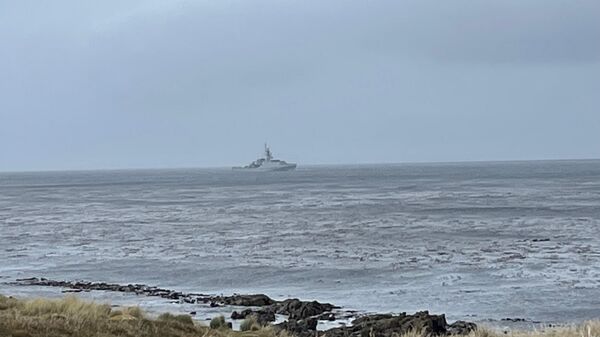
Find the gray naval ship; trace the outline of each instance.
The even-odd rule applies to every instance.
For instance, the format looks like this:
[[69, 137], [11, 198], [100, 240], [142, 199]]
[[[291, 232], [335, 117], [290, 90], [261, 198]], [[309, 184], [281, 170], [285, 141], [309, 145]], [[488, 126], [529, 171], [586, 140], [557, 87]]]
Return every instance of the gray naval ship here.
[[264, 171], [285, 171], [294, 170], [298, 164], [292, 163], [287, 163], [286, 161], [274, 159], [271, 151], [267, 144], [265, 144], [265, 157], [256, 160], [248, 165], [241, 167], [233, 167], [234, 170], [241, 170]]

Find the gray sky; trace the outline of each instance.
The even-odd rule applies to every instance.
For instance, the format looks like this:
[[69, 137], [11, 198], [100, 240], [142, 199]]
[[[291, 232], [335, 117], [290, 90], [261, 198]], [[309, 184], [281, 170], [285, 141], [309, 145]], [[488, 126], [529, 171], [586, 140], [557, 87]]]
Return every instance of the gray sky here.
[[229, 0], [192, 1], [158, 0], [52, 1], [0, 0], [0, 170], [223, 166], [248, 163], [261, 154], [263, 142], [269, 141], [277, 157], [302, 164], [531, 159], [600, 157], [600, 0], [389, 1]]

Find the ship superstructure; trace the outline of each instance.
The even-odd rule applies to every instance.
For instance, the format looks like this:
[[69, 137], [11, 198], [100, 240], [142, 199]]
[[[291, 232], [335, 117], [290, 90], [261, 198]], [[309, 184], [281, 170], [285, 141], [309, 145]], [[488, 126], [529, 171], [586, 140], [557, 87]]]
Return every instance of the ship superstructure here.
[[274, 159], [272, 152], [267, 144], [265, 144], [264, 151], [264, 157], [258, 159], [254, 161], [248, 165], [241, 167], [235, 167], [232, 169], [244, 169], [262, 171], [285, 171], [294, 170], [298, 164], [292, 163], [288, 163], [283, 160]]

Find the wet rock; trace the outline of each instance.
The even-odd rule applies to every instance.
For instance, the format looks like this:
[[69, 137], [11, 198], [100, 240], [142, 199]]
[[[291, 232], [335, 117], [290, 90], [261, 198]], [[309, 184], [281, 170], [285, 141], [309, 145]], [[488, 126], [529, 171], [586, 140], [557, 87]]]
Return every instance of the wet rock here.
[[183, 294], [179, 292], [170, 292], [167, 297], [167, 298], [171, 299], [178, 300], [182, 297], [183, 297]]
[[[356, 319], [352, 321], [352, 324], [355, 325], [370, 324], [368, 323], [373, 322], [385, 320], [394, 318], [394, 315], [390, 314], [375, 314], [373, 315], [363, 316]], [[405, 315], [407, 314], [403, 313], [399, 316]]]
[[278, 303], [275, 307], [276, 307], [276, 313], [288, 315], [290, 320], [298, 320], [305, 319], [311, 317], [320, 315], [326, 312], [332, 311], [336, 307], [331, 304], [327, 303], [320, 303], [316, 301], [309, 302], [305, 301], [301, 301], [297, 299], [288, 299]]
[[255, 313], [255, 315], [259, 324], [264, 326], [271, 322], [273, 322], [276, 320], [275, 313], [271, 311], [259, 310], [259, 311]]
[[277, 329], [287, 331], [297, 336], [303, 337], [306, 336], [314, 336], [319, 321], [315, 318], [308, 318], [301, 320], [289, 320], [273, 326]]
[[207, 303], [211, 298], [210, 296], [197, 294], [187, 294], [180, 292], [139, 284], [131, 284], [123, 285], [100, 282], [72, 281], [62, 281], [50, 280], [43, 278], [37, 278], [33, 278], [17, 279], [15, 284], [20, 285], [35, 286], [45, 286], [67, 288], [62, 292], [76, 292], [97, 290], [130, 293], [134, 293], [137, 295], [154, 296], [186, 303], [197, 303], [201, 295], [205, 297]]
[[230, 317], [230, 318], [235, 320], [244, 319], [250, 314], [252, 313], [252, 310], [248, 309], [238, 313], [237, 311], [233, 311]]
[[466, 335], [470, 333], [471, 331], [475, 331], [477, 329], [477, 325], [474, 323], [462, 321], [456, 321], [448, 326], [447, 329], [448, 334], [453, 335]]
[[256, 294], [254, 295], [237, 295], [226, 297], [222, 297], [221, 300], [224, 304], [230, 305], [241, 306], [268, 306], [273, 304], [275, 302], [270, 298], [263, 294]]
[[34, 277], [30, 278], [26, 278], [16, 279], [17, 282], [35, 282], [39, 281], [39, 279]]
[[269, 310], [262, 310], [254, 311], [250, 309], [247, 309], [240, 312], [235, 311], [231, 314], [231, 318], [237, 320], [246, 318], [250, 316], [254, 316], [259, 324], [264, 326], [265, 325], [276, 320], [275, 313]]
[[413, 330], [422, 332], [428, 335], [442, 335], [446, 334], [446, 328], [447, 324], [444, 315], [431, 315], [426, 311], [420, 312], [413, 315], [407, 315], [403, 313], [397, 316], [387, 317], [376, 317], [375, 319], [369, 318], [362, 320], [354, 321], [353, 324], [356, 327], [360, 327], [362, 336], [368, 336], [369, 331], [373, 331], [376, 336], [390, 336], [393, 334], [401, 335]]
[[501, 321], [516, 322], [526, 322], [527, 320], [523, 318], [504, 318], [502, 319], [501, 320]]
[[477, 328], [474, 323], [461, 322], [457, 322], [452, 325], [448, 325], [444, 315], [431, 315], [426, 311], [410, 315], [403, 313], [396, 315], [375, 315], [365, 316], [357, 319], [352, 322], [352, 326], [331, 329], [324, 332], [322, 337], [389, 337], [406, 334], [411, 331], [420, 331], [427, 336], [446, 336], [452, 334], [465, 334]]
[[331, 313], [325, 313], [318, 316], [318, 320], [327, 321], [335, 321], [336, 319], [336, 318], [335, 314]]

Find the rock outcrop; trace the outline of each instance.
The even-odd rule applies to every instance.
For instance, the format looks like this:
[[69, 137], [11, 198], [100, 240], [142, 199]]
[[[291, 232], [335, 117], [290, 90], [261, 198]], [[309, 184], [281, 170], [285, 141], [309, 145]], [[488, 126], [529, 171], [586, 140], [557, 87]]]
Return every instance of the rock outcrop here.
[[244, 319], [250, 316], [254, 316], [259, 324], [264, 326], [271, 322], [276, 321], [275, 313], [269, 309], [251, 310], [253, 309], [246, 309], [240, 312], [234, 311], [233, 312], [230, 317], [235, 320]]
[[242, 306], [252, 306], [259, 307], [271, 305], [276, 302], [264, 294], [256, 294], [254, 295], [237, 295], [222, 297], [219, 298], [222, 303], [227, 305]]
[[318, 321], [316, 318], [308, 318], [306, 319], [297, 320], [293, 319], [290, 319], [287, 321], [274, 325], [275, 329], [288, 331], [294, 335], [300, 337], [315, 337]]
[[[424, 311], [409, 315], [402, 313], [398, 315], [384, 314], [371, 315], [358, 318], [353, 321], [351, 326], [335, 328], [318, 333], [319, 337], [387, 337], [398, 336], [413, 331], [419, 331], [425, 336], [436, 336], [465, 335], [477, 328], [475, 324], [461, 321], [455, 323], [450, 325], [446, 322], [445, 315], [431, 315], [428, 311]], [[316, 323], [314, 326], [303, 321], [289, 320], [291, 321], [276, 325], [276, 328], [286, 330], [300, 337], [311, 337], [315, 336]], [[315, 318], [313, 322], [317, 322]]]
[[209, 303], [213, 307], [221, 305], [248, 306], [253, 306], [260, 307], [275, 304], [276, 302], [264, 294], [223, 296], [215, 296], [193, 293], [186, 293], [140, 284], [132, 284], [124, 285], [99, 282], [77, 281], [59, 281], [42, 278], [29, 278], [25, 279], [18, 279], [15, 284], [20, 285], [28, 285], [57, 287], [66, 288], [65, 292], [77, 292], [97, 290], [118, 292], [133, 293], [138, 295], [153, 296], [194, 304], [195, 303]]
[[447, 329], [449, 334], [452, 335], [465, 335], [477, 329], [477, 325], [475, 323], [463, 321], [456, 321], [448, 326]]
[[288, 315], [290, 320], [299, 320], [306, 319], [311, 317], [318, 316], [326, 312], [329, 312], [338, 307], [328, 303], [322, 303], [315, 301], [301, 301], [298, 299], [289, 299], [279, 302], [274, 306], [278, 314]]
[[332, 310], [340, 308], [331, 304], [314, 301], [302, 301], [298, 299], [287, 299], [283, 301], [276, 301], [263, 294], [223, 296], [214, 296], [195, 293], [186, 293], [139, 284], [122, 285], [99, 282], [71, 281], [57, 281], [41, 278], [17, 279], [16, 285], [63, 287], [68, 291], [86, 291], [99, 290], [131, 293], [148, 296], [156, 296], [182, 303], [197, 304], [201, 303], [212, 306], [229, 305], [234, 306], [251, 307], [240, 312], [234, 311], [231, 316], [232, 319], [244, 319], [250, 316], [255, 316], [259, 324], [266, 325], [276, 320], [275, 314], [288, 315], [288, 320], [282, 323], [274, 325], [275, 329], [286, 330], [299, 337], [390, 337], [404, 334], [410, 331], [419, 331], [428, 336], [465, 335], [478, 328], [474, 323], [459, 321], [452, 324], [447, 323], [444, 315], [432, 315], [425, 311], [409, 315], [402, 313], [398, 315], [386, 314], [367, 315], [354, 320], [351, 325], [317, 332], [318, 320], [335, 320], [338, 313]]

